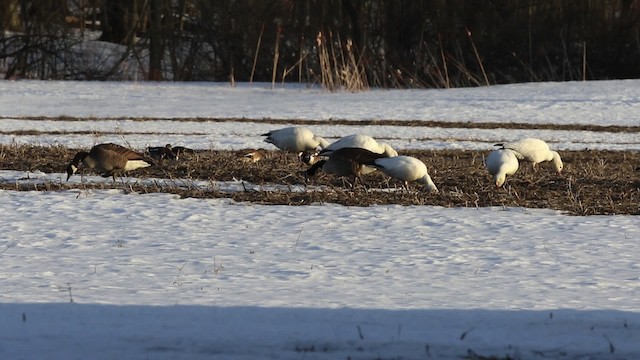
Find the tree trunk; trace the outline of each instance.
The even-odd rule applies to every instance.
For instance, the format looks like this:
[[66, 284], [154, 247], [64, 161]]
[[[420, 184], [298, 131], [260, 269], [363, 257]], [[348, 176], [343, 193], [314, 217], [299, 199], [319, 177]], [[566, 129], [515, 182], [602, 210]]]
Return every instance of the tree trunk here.
[[135, 25], [131, 20], [135, 18], [132, 9], [135, 9], [135, 0], [103, 0], [102, 29], [102, 34], [98, 40], [120, 44], [129, 45], [133, 38]]
[[150, 44], [149, 51], [149, 65], [148, 80], [153, 81], [159, 81], [163, 80], [162, 73], [162, 60], [164, 52], [162, 28], [162, 14], [163, 0], [150, 0], [150, 20], [149, 43]]

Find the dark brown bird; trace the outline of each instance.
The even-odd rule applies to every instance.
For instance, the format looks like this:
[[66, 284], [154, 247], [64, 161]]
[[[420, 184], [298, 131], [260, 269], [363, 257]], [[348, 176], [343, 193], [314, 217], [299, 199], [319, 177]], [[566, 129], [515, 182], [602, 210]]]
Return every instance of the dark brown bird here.
[[[307, 179], [315, 175], [320, 168], [324, 172], [343, 177], [354, 177], [353, 186], [361, 176], [369, 173], [375, 171], [375, 168], [365, 165], [367, 163], [371, 163], [376, 159], [385, 157], [385, 155], [375, 153], [358, 148], [349, 148], [347, 147], [331, 152], [329, 156], [317, 161], [309, 168], [305, 172], [305, 178]], [[322, 151], [319, 156], [323, 156]]]
[[140, 168], [148, 167], [152, 165], [145, 161], [142, 155], [127, 148], [113, 143], [106, 143], [93, 146], [89, 152], [83, 151], [78, 152], [67, 168], [67, 182], [71, 176], [77, 172], [81, 162], [87, 167], [98, 170], [105, 176], [112, 176], [114, 180], [116, 175], [121, 175], [125, 172]]
[[169, 143], [164, 146], [152, 147], [147, 147], [146, 152], [149, 156], [156, 160], [162, 161], [166, 159], [173, 160], [177, 160], [178, 156], [172, 151], [172, 147]]
[[177, 146], [173, 147], [171, 144], [167, 144], [162, 147], [147, 147], [145, 152], [151, 157], [161, 162], [166, 159], [173, 160], [178, 160], [181, 155], [186, 154], [192, 154], [196, 152], [194, 149], [187, 148], [182, 146]]
[[196, 150], [182, 146], [172, 146], [168, 144], [164, 147], [168, 147], [175, 155], [177, 160], [181, 155], [186, 154], [193, 154], [197, 151]]

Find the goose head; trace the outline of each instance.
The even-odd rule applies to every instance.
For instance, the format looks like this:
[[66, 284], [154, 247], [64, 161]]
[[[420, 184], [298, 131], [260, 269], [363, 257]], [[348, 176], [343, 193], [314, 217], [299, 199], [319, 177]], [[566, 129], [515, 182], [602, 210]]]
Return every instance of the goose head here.
[[318, 152], [311, 152], [313, 153], [307, 152], [299, 152], [298, 155], [299, 160], [304, 164], [309, 165], [313, 165], [320, 160], [320, 156], [319, 156]]
[[85, 161], [87, 159], [88, 153], [84, 151], [82, 151], [77, 153], [72, 161], [67, 167], [66, 171], [67, 173], [67, 177], [66, 181], [68, 181], [72, 175], [76, 173], [81, 162]]
[[69, 164], [66, 171], [67, 172], [67, 176], [66, 181], [68, 181], [72, 175], [73, 175], [77, 172], [78, 168], [78, 167], [73, 164]]
[[559, 154], [555, 151], [551, 151], [552, 157], [552, 162], [555, 169], [558, 175], [562, 175], [563, 168], [564, 166]]
[[504, 172], [500, 172], [500, 173], [494, 175], [494, 180], [496, 187], [496, 188], [500, 188], [504, 183], [506, 180], [506, 175]]
[[434, 193], [439, 193], [439, 191], [435, 184], [432, 180], [429, 174], [427, 173], [421, 178], [416, 181], [419, 183], [424, 184], [429, 191], [429, 192]]
[[398, 156], [398, 152], [389, 145], [386, 143], [380, 143], [380, 145], [383, 151], [383, 155], [387, 157], [393, 157]]

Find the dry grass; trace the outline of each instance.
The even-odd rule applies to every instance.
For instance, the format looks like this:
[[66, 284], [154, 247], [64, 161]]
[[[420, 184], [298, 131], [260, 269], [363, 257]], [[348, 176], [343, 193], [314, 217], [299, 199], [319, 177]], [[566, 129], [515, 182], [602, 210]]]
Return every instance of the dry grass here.
[[[312, 179], [307, 192], [280, 191], [248, 191], [231, 193], [221, 192], [212, 187], [206, 189], [171, 185], [171, 180], [150, 184], [137, 183], [124, 185], [120, 182], [100, 184], [75, 184], [51, 182], [38, 185], [17, 183], [0, 183], [2, 189], [54, 191], [73, 188], [88, 189], [119, 188], [140, 193], [162, 192], [177, 194], [183, 197], [216, 198], [223, 197], [264, 204], [304, 205], [314, 203], [336, 203], [351, 206], [367, 206], [376, 204], [431, 205], [452, 207], [516, 206], [562, 210], [575, 215], [614, 214], [640, 214], [640, 171], [636, 170], [640, 163], [640, 152], [590, 151], [562, 151], [565, 164], [565, 176], [559, 177], [551, 169], [550, 164], [543, 164], [535, 173], [526, 162], [515, 176], [509, 177], [504, 188], [495, 189], [483, 165], [483, 157], [487, 151], [407, 151], [403, 153], [420, 158], [427, 164], [433, 179], [440, 190], [440, 194], [430, 194], [414, 187], [412, 191], [403, 190], [400, 184], [377, 172], [365, 176], [365, 186], [345, 187], [342, 179], [323, 174]], [[254, 164], [243, 162], [240, 157], [245, 151], [202, 151], [190, 157], [183, 157], [177, 162], [168, 162], [149, 168], [135, 171], [131, 175], [142, 178], [182, 179], [228, 181], [235, 179], [257, 184], [304, 185], [303, 166], [293, 155], [272, 150], [270, 158]], [[64, 173], [66, 166], [77, 150], [60, 147], [46, 147], [27, 145], [2, 145], [0, 149], [0, 169]]]
[[357, 92], [368, 90], [369, 86], [364, 68], [356, 56], [352, 40], [348, 40], [343, 44], [339, 36], [334, 37], [331, 32], [325, 34], [321, 32], [317, 35], [316, 42], [317, 40], [318, 58], [321, 72], [320, 83], [325, 90], [332, 92], [340, 91]]

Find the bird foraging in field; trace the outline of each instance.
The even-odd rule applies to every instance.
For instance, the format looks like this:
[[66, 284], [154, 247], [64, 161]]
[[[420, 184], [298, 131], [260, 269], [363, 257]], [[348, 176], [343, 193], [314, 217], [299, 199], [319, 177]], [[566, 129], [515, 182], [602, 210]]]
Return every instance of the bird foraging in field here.
[[[408, 190], [408, 182], [415, 182], [426, 185], [427, 189], [431, 192], [437, 193], [438, 190], [427, 171], [426, 165], [419, 159], [409, 156], [398, 156], [386, 157], [384, 153], [378, 153], [362, 148], [357, 147], [355, 148], [341, 148], [330, 153], [329, 158], [323, 166], [322, 164], [322, 169], [328, 172], [336, 173], [342, 170], [346, 173], [350, 171], [359, 177], [377, 169], [391, 177], [404, 182]], [[314, 166], [321, 163], [324, 160], [320, 160]], [[319, 152], [322, 156], [323, 151]]]
[[264, 149], [254, 149], [256, 150], [251, 150], [243, 154], [243, 161], [249, 163], [256, 163], [266, 158], [268, 158], [268, 154], [267, 153]]
[[182, 154], [190, 154], [195, 153], [195, 150], [181, 146], [177, 146], [173, 147], [171, 144], [167, 144], [162, 147], [148, 147], [145, 152], [151, 157], [157, 160], [162, 161], [166, 159], [173, 160], [178, 160]]
[[509, 149], [497, 149], [490, 153], [485, 160], [485, 164], [488, 171], [493, 177], [496, 187], [501, 187], [506, 180], [506, 175], [512, 175], [519, 169], [519, 163], [514, 151]]
[[267, 133], [261, 135], [267, 137], [263, 140], [266, 142], [274, 145], [281, 150], [294, 153], [307, 152], [311, 152], [315, 151], [319, 148], [323, 149], [329, 145], [329, 142], [323, 138], [314, 134], [311, 130], [305, 127], [289, 127], [270, 131]]
[[142, 155], [127, 148], [113, 143], [106, 143], [93, 146], [89, 152], [83, 151], [78, 152], [67, 168], [67, 182], [72, 175], [76, 173], [81, 163], [90, 168], [98, 170], [105, 176], [112, 176], [114, 181], [116, 175], [121, 175], [126, 172], [140, 168], [151, 166], [151, 164], [145, 161]]
[[516, 141], [496, 144], [493, 146], [498, 146], [504, 149], [508, 149], [512, 150], [517, 159], [522, 161], [523, 160], [531, 163], [535, 172], [538, 163], [551, 161], [557, 173], [560, 175], [563, 169], [563, 163], [559, 154], [555, 151], [550, 150], [548, 144], [542, 140], [533, 138], [526, 138]]
[[342, 148], [331, 152], [331, 154], [318, 160], [309, 168], [305, 172], [305, 179], [308, 179], [316, 174], [319, 169], [327, 173], [342, 177], [353, 177], [352, 186], [355, 186], [356, 180], [361, 178], [361, 176], [370, 173], [376, 169], [363, 164], [370, 161], [383, 156], [360, 148]]
[[349, 147], [354, 148], [362, 148], [372, 152], [384, 155], [384, 157], [389, 157], [398, 156], [398, 152], [388, 145], [389, 144], [379, 142], [370, 136], [363, 134], [352, 134], [341, 138], [328, 146], [321, 153], [328, 155], [332, 152], [341, 148]]
[[156, 160], [162, 161], [166, 159], [173, 160], [177, 160], [178, 158], [176, 154], [172, 150], [171, 144], [166, 144], [165, 146], [151, 147], [147, 147], [145, 152], [152, 158]]
[[[400, 156], [388, 157], [381, 157], [369, 162], [365, 162], [365, 164], [376, 168], [385, 174], [391, 177], [404, 182], [407, 190], [410, 182], [416, 182], [425, 185], [428, 190], [433, 193], [438, 193], [439, 191], [429, 174], [426, 165], [420, 160], [414, 157], [401, 155]], [[368, 151], [363, 149], [362, 149], [362, 151]]]
[[166, 145], [169, 146], [171, 151], [175, 154], [176, 158], [178, 158], [182, 155], [187, 154], [192, 154], [196, 153], [196, 150], [182, 146], [172, 146], [169, 144]]

